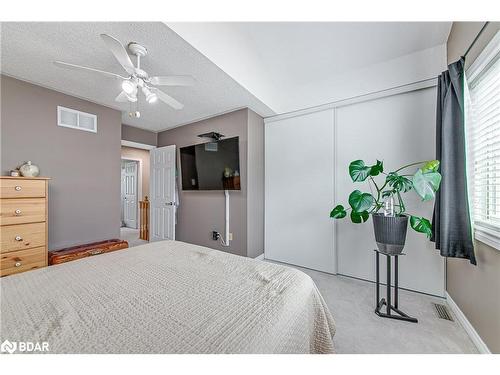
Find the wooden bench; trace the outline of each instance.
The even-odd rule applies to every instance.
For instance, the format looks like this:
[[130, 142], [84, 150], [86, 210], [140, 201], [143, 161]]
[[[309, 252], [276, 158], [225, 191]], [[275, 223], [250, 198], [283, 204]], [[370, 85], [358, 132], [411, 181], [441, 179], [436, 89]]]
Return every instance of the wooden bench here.
[[67, 262], [83, 258], [128, 248], [128, 242], [123, 240], [114, 239], [92, 243], [70, 247], [55, 251], [49, 251], [49, 265], [53, 265]]

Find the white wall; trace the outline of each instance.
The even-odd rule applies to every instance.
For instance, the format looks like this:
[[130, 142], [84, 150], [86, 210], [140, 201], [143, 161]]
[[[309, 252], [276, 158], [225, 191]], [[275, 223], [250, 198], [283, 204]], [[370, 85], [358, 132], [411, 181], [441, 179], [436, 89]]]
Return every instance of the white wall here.
[[311, 107], [320, 104], [334, 102], [366, 94], [436, 77], [446, 68], [446, 47], [444, 44], [420, 51], [361, 69], [352, 70], [336, 76], [327, 77], [320, 83], [309, 86], [307, 85], [296, 91], [295, 95], [287, 94], [287, 102], [282, 104], [285, 110]]
[[446, 37], [451, 26], [451, 22], [421, 23], [352, 24], [348, 23], [261, 23], [251, 24], [212, 22], [200, 24], [180, 23], [167, 23], [167, 25], [212, 61], [256, 97], [278, 114], [294, 111], [417, 81], [434, 77], [446, 68]]

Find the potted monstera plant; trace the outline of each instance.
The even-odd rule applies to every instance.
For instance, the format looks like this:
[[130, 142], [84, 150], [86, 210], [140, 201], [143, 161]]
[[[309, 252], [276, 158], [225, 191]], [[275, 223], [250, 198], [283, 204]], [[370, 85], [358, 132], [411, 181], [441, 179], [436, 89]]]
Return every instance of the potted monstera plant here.
[[[331, 211], [330, 216], [335, 219], [343, 219], [349, 215], [351, 221], [357, 224], [366, 222], [372, 215], [376, 242], [380, 251], [392, 254], [400, 254], [404, 247], [406, 235], [408, 220], [412, 229], [418, 232], [426, 234], [429, 239], [432, 233], [432, 224], [427, 218], [413, 215], [407, 212], [403, 198], [403, 194], [413, 191], [424, 201], [433, 200], [440, 185], [441, 176], [438, 171], [439, 161], [435, 160], [412, 163], [390, 172], [385, 172], [383, 162], [378, 160], [374, 165], [369, 166], [362, 160], [355, 160], [349, 164], [349, 174], [353, 182], [359, 183], [364, 182], [369, 184], [371, 193], [354, 190], [348, 197], [349, 208], [339, 204]], [[409, 169], [421, 166], [413, 173], [408, 173]]]

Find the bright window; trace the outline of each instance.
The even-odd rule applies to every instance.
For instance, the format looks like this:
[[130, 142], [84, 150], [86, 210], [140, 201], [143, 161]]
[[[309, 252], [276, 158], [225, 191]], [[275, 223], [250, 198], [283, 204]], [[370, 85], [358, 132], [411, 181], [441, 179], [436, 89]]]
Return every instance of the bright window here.
[[468, 150], [469, 185], [472, 207], [472, 213], [476, 238], [481, 241], [500, 249], [500, 33], [498, 33], [473, 64], [466, 74], [466, 117], [468, 141]]

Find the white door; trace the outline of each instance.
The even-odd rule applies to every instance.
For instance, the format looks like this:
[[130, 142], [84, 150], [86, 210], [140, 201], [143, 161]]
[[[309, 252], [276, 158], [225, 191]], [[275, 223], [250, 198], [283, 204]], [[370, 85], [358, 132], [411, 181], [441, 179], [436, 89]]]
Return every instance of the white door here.
[[122, 196], [123, 218], [124, 223], [126, 227], [137, 229], [137, 172], [138, 174], [137, 162], [133, 161], [124, 161], [122, 168]]
[[334, 153], [334, 124], [333, 109], [266, 123], [265, 132], [265, 258], [335, 274], [336, 264], [334, 241], [334, 227], [329, 215], [334, 199], [334, 175], [333, 171]]
[[150, 241], [171, 240], [175, 240], [175, 214], [176, 210], [175, 191], [175, 171], [176, 149], [174, 145], [154, 149], [150, 151]]
[[[352, 160], [362, 159], [369, 163], [375, 163], [377, 159], [383, 160], [386, 173], [408, 163], [435, 158], [435, 128], [436, 88], [428, 88], [337, 108], [336, 114], [335, 168], [336, 190], [336, 203], [347, 205], [348, 195], [355, 189], [371, 192], [367, 183], [353, 183], [348, 173], [348, 165]], [[445, 285], [445, 261], [424, 234], [414, 232], [408, 225], [406, 244], [404, 251], [406, 255], [399, 258], [399, 283], [401, 287], [436, 295], [443, 296]], [[373, 226], [371, 219], [366, 224], [353, 224], [347, 219], [335, 221], [338, 262], [338, 273], [363, 279], [375, 281], [375, 256], [373, 250], [376, 246], [374, 241]], [[431, 219], [433, 210], [433, 201], [422, 203], [415, 193], [410, 191], [403, 196], [409, 213]], [[385, 263], [381, 265], [381, 279], [385, 281]], [[417, 168], [406, 171], [413, 174]], [[379, 181], [384, 179], [378, 176]]]

